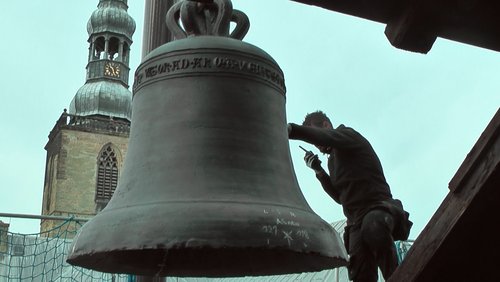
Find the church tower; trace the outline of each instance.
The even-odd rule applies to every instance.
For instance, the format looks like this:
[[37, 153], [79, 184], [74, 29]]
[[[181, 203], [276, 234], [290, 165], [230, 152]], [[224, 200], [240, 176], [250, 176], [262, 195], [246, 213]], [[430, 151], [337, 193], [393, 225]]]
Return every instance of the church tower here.
[[[42, 211], [43, 215], [91, 217], [104, 208], [114, 192], [127, 149], [131, 117], [131, 105], [132, 95], [129, 89], [129, 71], [130, 47], [132, 43], [132, 36], [135, 31], [135, 22], [128, 13], [127, 0], [99, 0], [98, 9], [92, 13], [87, 25], [89, 49], [85, 83], [77, 92], [70, 104], [69, 113], [65, 109], [49, 135], [49, 140], [45, 148], [47, 152]], [[52, 220], [42, 220], [41, 231], [47, 231], [59, 223]]]

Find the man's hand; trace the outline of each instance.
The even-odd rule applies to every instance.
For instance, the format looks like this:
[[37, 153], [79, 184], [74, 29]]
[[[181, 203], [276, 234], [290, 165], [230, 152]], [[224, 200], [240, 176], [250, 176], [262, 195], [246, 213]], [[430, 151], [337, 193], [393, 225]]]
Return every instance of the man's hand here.
[[318, 157], [319, 156], [315, 154], [311, 151], [307, 151], [304, 157], [304, 161], [305, 160], [307, 166], [314, 170], [316, 172], [322, 171], [321, 162]]

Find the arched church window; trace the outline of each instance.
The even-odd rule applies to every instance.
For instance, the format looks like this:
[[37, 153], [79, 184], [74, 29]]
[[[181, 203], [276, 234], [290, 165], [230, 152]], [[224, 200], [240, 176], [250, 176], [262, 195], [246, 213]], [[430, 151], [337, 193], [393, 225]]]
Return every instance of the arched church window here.
[[105, 51], [104, 53], [105, 47], [105, 38], [101, 36], [102, 37], [98, 37], [94, 42], [95, 47], [94, 50], [95, 50], [94, 57], [98, 59], [103, 59], [103, 56], [105, 56]]
[[112, 37], [109, 41], [108, 49], [109, 57], [110, 60], [114, 60], [118, 55], [120, 42], [118, 38], [114, 37]]
[[97, 175], [96, 192], [95, 200], [97, 205], [95, 210], [99, 211], [103, 209], [107, 204], [111, 198], [116, 188], [118, 179], [118, 161], [117, 154], [111, 144], [107, 144], [102, 149], [98, 159]]

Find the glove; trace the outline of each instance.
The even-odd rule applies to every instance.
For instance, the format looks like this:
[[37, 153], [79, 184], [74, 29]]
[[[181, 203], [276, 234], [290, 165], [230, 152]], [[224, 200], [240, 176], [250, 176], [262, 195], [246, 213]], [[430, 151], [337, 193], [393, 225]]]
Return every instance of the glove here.
[[322, 170], [321, 163], [321, 162], [318, 157], [319, 156], [315, 154], [311, 151], [309, 151], [305, 154], [304, 158], [306, 165], [315, 171], [319, 171]]

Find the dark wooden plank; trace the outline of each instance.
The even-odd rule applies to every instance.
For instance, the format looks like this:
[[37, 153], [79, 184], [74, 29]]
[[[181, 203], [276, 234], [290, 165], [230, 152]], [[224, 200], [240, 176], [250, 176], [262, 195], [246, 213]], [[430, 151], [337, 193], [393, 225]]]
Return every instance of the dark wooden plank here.
[[[321, 7], [330, 10], [386, 24], [403, 19], [415, 20], [414, 24], [405, 22], [402, 26], [391, 26], [388, 31], [389, 39], [396, 47], [415, 52], [424, 52], [432, 42], [432, 38], [436, 36], [497, 51], [500, 51], [500, 30], [498, 26], [497, 12], [500, 8], [500, 2], [493, 0], [471, 1], [436, 0], [423, 0], [419, 1], [405, 0], [401, 1], [387, 0], [366, 1], [358, 0], [343, 1], [339, 0], [291, 0], [300, 3]], [[409, 38], [398, 39], [394, 37], [399, 35], [399, 30], [404, 30], [402, 35]], [[423, 45], [417, 38], [418, 34], [422, 35], [422, 40], [427, 41]], [[407, 25], [412, 27], [409, 32], [404, 29]]]
[[454, 192], [458, 192], [458, 189], [463, 181], [472, 170], [473, 166], [480, 162], [482, 157], [486, 153], [487, 149], [491, 142], [495, 141], [495, 135], [498, 135], [500, 131], [500, 108], [499, 108], [491, 121], [483, 132], [480, 137], [466, 157], [465, 159], [449, 183], [449, 187], [450, 191]]
[[[497, 113], [485, 131], [484, 138], [479, 141], [475, 144], [481, 149], [479, 153], [471, 153], [471, 158], [476, 161], [464, 164], [460, 167], [465, 171], [459, 175], [460, 181], [457, 182], [458, 188], [448, 194], [438, 209], [424, 229], [418, 237], [401, 265], [393, 275], [389, 281], [418, 281], [419, 276], [427, 266], [430, 261], [448, 237], [457, 223], [464, 215], [472, 202], [480, 192], [485, 183], [498, 175], [500, 163], [500, 137], [498, 123], [499, 113]], [[496, 129], [492, 131], [490, 124]], [[477, 227], [471, 226], [471, 229]]]

